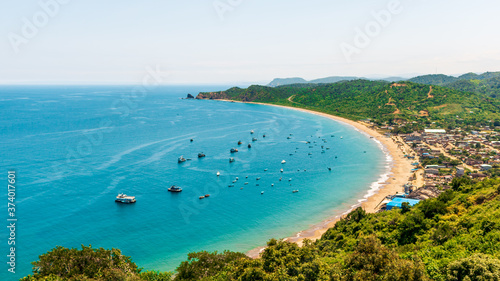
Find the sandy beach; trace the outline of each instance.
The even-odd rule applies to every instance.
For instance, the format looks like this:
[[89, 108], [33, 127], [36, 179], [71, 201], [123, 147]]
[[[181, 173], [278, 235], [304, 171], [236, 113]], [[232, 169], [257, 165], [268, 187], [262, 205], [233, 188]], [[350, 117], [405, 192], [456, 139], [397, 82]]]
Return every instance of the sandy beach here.
[[[388, 180], [380, 185], [380, 189], [361, 203], [361, 207], [368, 213], [374, 213], [379, 210], [379, 204], [386, 196], [395, 194], [404, 191], [403, 185], [407, 183], [412, 175], [412, 161], [404, 157], [405, 153], [403, 152], [405, 148], [399, 147], [395, 140], [385, 136], [361, 123], [344, 118], [328, 114], [300, 108], [260, 103], [254, 103], [265, 105], [288, 108], [321, 116], [345, 123], [355, 128], [360, 131], [365, 133], [379, 141], [390, 155], [393, 161], [392, 166]], [[287, 238], [284, 240], [297, 243], [301, 246], [304, 239], [315, 240], [319, 239], [329, 228], [333, 227], [343, 214], [347, 213], [351, 210], [341, 210], [334, 214], [326, 220], [318, 224], [312, 226], [309, 229], [298, 232], [296, 236]], [[247, 252], [247, 255], [254, 258], [258, 258], [260, 252], [266, 247], [260, 247]]]

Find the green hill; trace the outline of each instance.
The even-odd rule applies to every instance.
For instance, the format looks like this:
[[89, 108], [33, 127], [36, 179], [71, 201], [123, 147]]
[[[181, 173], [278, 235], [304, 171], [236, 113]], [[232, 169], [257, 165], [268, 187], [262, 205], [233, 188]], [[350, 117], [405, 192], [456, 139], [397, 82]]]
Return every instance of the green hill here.
[[498, 119], [500, 112], [500, 102], [480, 93], [472, 94], [444, 87], [424, 85], [410, 82], [392, 83], [380, 81], [356, 80], [340, 82], [332, 84], [314, 84], [281, 86], [273, 88], [262, 86], [252, 86], [247, 89], [235, 88], [215, 93], [200, 93], [197, 98], [222, 98], [243, 101], [273, 103], [311, 109], [353, 119], [373, 118], [378, 122], [400, 120], [428, 122], [433, 121], [449, 126], [464, 122], [487, 123], [491, 120]]
[[479, 93], [494, 97], [500, 97], [500, 91], [499, 87], [500, 83], [500, 72], [486, 72], [482, 74], [468, 73], [458, 77], [448, 76], [442, 74], [434, 75], [428, 75], [420, 76], [410, 79], [409, 81], [422, 84], [442, 86], [466, 92]]

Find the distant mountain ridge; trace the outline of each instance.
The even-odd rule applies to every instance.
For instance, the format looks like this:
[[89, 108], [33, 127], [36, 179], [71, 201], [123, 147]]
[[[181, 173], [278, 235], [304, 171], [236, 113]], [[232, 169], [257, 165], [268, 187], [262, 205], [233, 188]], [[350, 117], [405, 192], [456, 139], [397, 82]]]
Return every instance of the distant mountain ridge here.
[[335, 83], [343, 81], [352, 81], [361, 79], [365, 80], [376, 81], [385, 81], [392, 82], [406, 80], [401, 77], [389, 77], [377, 79], [370, 79], [362, 77], [350, 76], [331, 76], [329, 77], [321, 78], [308, 81], [304, 79], [299, 77], [287, 78], [276, 78], [267, 85], [267, 86], [271, 87], [275, 87], [296, 84], [326, 84]]

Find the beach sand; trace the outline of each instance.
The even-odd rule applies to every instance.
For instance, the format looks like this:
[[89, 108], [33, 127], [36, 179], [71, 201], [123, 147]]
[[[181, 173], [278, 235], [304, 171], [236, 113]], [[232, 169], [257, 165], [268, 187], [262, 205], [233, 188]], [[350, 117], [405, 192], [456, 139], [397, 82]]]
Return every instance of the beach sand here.
[[[299, 108], [261, 103], [255, 103], [258, 104], [267, 105], [287, 108], [306, 112], [339, 121], [352, 126], [361, 131], [378, 140], [384, 147], [391, 157], [393, 162], [389, 178], [385, 183], [381, 184], [380, 189], [361, 203], [361, 207], [368, 213], [376, 213], [379, 209], [379, 204], [386, 196], [395, 194], [404, 191], [403, 185], [407, 183], [412, 175], [412, 161], [404, 157], [404, 151], [407, 147], [400, 146], [396, 143], [395, 139], [387, 137], [372, 129], [360, 122], [356, 122], [348, 119], [324, 113]], [[296, 236], [284, 239], [301, 245], [304, 239], [308, 239], [314, 241], [318, 239], [330, 228], [334, 226], [341, 216], [351, 210], [339, 210], [336, 214], [332, 214], [332, 217], [322, 222], [311, 227], [310, 229], [299, 232]], [[260, 253], [265, 247], [260, 247], [247, 252], [247, 255], [253, 258], [258, 258]]]

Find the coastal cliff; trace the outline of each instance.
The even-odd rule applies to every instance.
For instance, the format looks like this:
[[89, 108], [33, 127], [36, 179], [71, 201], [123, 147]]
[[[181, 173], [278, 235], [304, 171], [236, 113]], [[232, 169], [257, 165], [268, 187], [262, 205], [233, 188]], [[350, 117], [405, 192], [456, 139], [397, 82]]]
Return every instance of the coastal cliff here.
[[228, 99], [232, 99], [223, 91], [219, 92], [213, 92], [199, 93], [196, 97], [196, 99], [209, 99], [213, 100]]

